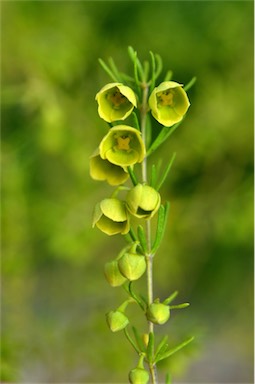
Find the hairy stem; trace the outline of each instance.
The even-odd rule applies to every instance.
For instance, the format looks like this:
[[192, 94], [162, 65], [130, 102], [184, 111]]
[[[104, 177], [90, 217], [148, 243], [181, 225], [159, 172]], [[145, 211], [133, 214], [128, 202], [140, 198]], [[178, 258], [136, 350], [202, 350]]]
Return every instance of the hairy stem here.
[[[151, 221], [149, 218], [146, 222], [146, 233], [147, 247], [148, 251], [146, 256], [147, 270], [147, 286], [148, 306], [153, 302], [153, 255], [151, 251]], [[145, 144], [146, 142], [146, 116], [147, 112], [148, 86], [146, 83], [142, 83], [142, 89], [143, 93], [141, 111], [140, 109], [141, 115], [141, 129], [142, 137]], [[149, 366], [151, 376], [153, 384], [157, 384], [157, 369], [155, 364], [150, 363]], [[147, 157], [145, 157], [142, 163], [142, 178], [144, 183], [148, 182], [147, 181]], [[154, 324], [148, 320], [149, 334], [150, 332], [154, 333]]]

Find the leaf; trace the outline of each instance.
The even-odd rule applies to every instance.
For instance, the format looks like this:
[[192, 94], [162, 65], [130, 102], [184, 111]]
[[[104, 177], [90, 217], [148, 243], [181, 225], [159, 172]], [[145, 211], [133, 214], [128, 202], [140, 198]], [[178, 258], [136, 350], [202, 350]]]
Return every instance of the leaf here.
[[133, 347], [136, 351], [139, 355], [140, 354], [140, 350], [139, 349], [129, 334], [128, 329], [127, 331], [127, 327], [125, 327], [124, 330], [124, 332], [128, 340]]
[[140, 335], [139, 334], [137, 330], [133, 325], [132, 328], [136, 342], [138, 346], [141, 351], [145, 352], [145, 346]]
[[167, 373], [166, 376], [165, 380], [165, 384], [172, 384], [172, 381], [170, 373]]
[[198, 78], [194, 77], [189, 81], [189, 83], [182, 88], [186, 91], [188, 90], [193, 86], [197, 79]]
[[158, 356], [158, 357], [155, 362], [157, 362], [156, 363], [169, 357], [187, 345], [192, 341], [194, 340], [194, 337], [190, 337], [190, 338], [173, 348]]
[[175, 305], [168, 307], [171, 309], [182, 309], [187, 307], [190, 306], [190, 303], [184, 303], [176, 305]]
[[178, 294], [178, 291], [174, 291], [167, 299], [165, 299], [163, 303], [166, 305], [167, 305], [175, 299]]
[[155, 355], [155, 359], [157, 359], [157, 356], [160, 354], [164, 353], [168, 347], [168, 342], [167, 344], [168, 339], [168, 336], [167, 335], [163, 337], [156, 350]]
[[151, 187], [156, 188], [157, 176], [157, 172], [156, 165], [154, 164], [152, 164], [151, 171], [151, 178], [150, 183]]
[[151, 332], [149, 334], [149, 339], [147, 349], [147, 356], [149, 363], [152, 363], [154, 358], [154, 334], [155, 333]]
[[111, 78], [114, 82], [118, 82], [118, 80], [115, 76], [113, 72], [111, 70], [101, 58], [98, 59], [100, 64], [105, 71]]
[[156, 138], [147, 152], [147, 157], [153, 153], [160, 145], [164, 143], [171, 134], [176, 130], [183, 120], [184, 118], [179, 122], [170, 127], [163, 127], [159, 134]]
[[138, 183], [138, 181], [134, 172], [131, 166], [129, 166], [127, 167], [130, 178], [134, 186], [136, 186]]
[[160, 181], [156, 187], [156, 188], [158, 192], [165, 181], [169, 173], [173, 163], [176, 156], [176, 152], [175, 151], [171, 158], [162, 176]]
[[138, 225], [137, 230], [138, 239], [139, 239], [141, 246], [145, 254], [146, 252], [147, 254], [147, 244], [146, 237], [144, 232], [144, 228], [140, 225]]
[[156, 235], [152, 248], [152, 253], [155, 253], [158, 248], [159, 247], [164, 235], [165, 230], [167, 222], [168, 215], [170, 207], [170, 203], [166, 201], [165, 208], [162, 204], [160, 208], [159, 207], [158, 215], [158, 219]]
[[155, 86], [155, 77], [156, 79], [155, 74], [156, 66], [155, 57], [152, 51], [148, 52], [150, 53], [151, 59], [151, 80], [150, 93], [152, 92]]

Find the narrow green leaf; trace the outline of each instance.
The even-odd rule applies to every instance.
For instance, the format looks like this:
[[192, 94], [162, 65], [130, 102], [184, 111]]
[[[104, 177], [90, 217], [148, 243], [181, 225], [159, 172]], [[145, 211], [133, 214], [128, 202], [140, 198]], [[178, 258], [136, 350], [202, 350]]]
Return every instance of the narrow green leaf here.
[[156, 138], [147, 152], [147, 157], [153, 153], [160, 145], [164, 143], [171, 134], [176, 130], [183, 120], [183, 118], [181, 121], [177, 123], [170, 127], [163, 127], [159, 134]]
[[137, 238], [135, 232], [131, 226], [129, 233], [128, 234], [130, 237], [132, 241], [137, 241]]
[[143, 303], [139, 297], [137, 296], [133, 290], [133, 288], [132, 281], [130, 282], [128, 287], [130, 296], [134, 299], [143, 311], [145, 310], [144, 304]]
[[149, 63], [148, 61], [144, 61], [143, 72], [143, 82], [146, 83], [147, 83], [149, 74]]
[[151, 176], [150, 183], [151, 187], [156, 188], [157, 176], [157, 169], [155, 164], [152, 164], [151, 171]]
[[118, 79], [118, 82], [122, 82], [121, 76], [114, 61], [112, 57], [111, 56], [108, 60], [110, 68], [116, 79]]
[[165, 380], [165, 384], [172, 384], [172, 381], [170, 373], [167, 373], [166, 376]]
[[164, 226], [165, 218], [165, 207], [162, 205], [161, 205], [158, 211], [158, 217], [157, 226], [156, 235], [152, 248], [152, 253], [155, 253], [161, 242], [163, 235]]
[[167, 335], [163, 337], [156, 350], [155, 355], [156, 360], [158, 358], [156, 357], [160, 354], [164, 353], [165, 351], [168, 347], [168, 342], [167, 344], [168, 339], [168, 336]]
[[172, 78], [173, 72], [170, 70], [168, 70], [165, 76], [164, 81], [170, 81]]
[[165, 299], [163, 303], [166, 305], [167, 305], [171, 302], [177, 297], [178, 293], [178, 291], [174, 291], [167, 299]]
[[145, 234], [144, 229], [141, 225], [138, 225], [137, 230], [138, 239], [139, 239], [141, 246], [145, 254], [147, 253], [147, 243]]
[[133, 325], [132, 328], [136, 342], [138, 346], [141, 351], [145, 352], [145, 348], [146, 349], [141, 337], [138, 332], [136, 328]]
[[118, 80], [115, 76], [111, 70], [101, 58], [98, 59], [100, 64], [105, 71], [111, 78], [114, 82], [118, 82]]
[[189, 81], [189, 83], [182, 88], [186, 91], [188, 90], [193, 86], [197, 79], [198, 78], [194, 77]]
[[132, 166], [129, 166], [127, 167], [129, 175], [134, 186], [136, 186], [138, 183], [136, 176], [132, 168], [130, 167]]
[[161, 187], [165, 181], [169, 173], [173, 163], [176, 156], [176, 152], [175, 151], [171, 158], [162, 176], [160, 181], [157, 185], [156, 189], [159, 191]]
[[128, 340], [133, 347], [136, 351], [139, 355], [141, 351], [139, 349], [129, 334], [129, 333], [126, 326], [124, 329], [124, 332]]
[[192, 341], [194, 340], [194, 337], [191, 337], [185, 341], [184, 342], [169, 350], [164, 353], [157, 358], [156, 363], [169, 357], [187, 345]]
[[156, 80], [162, 71], [163, 65], [162, 59], [160, 55], [156, 54], [155, 57], [157, 67], [156, 70], [155, 74], [155, 78]]
[[155, 57], [152, 51], [148, 52], [150, 53], [151, 59], [151, 78], [150, 93], [152, 92], [155, 87], [155, 72], [156, 68]]
[[147, 356], [149, 363], [152, 363], [154, 359], [154, 334], [155, 333], [151, 332], [149, 334], [149, 339], [147, 349]]
[[141, 130], [140, 127], [139, 120], [137, 114], [134, 112], [132, 112], [132, 115], [134, 123], [134, 127], [140, 131]]

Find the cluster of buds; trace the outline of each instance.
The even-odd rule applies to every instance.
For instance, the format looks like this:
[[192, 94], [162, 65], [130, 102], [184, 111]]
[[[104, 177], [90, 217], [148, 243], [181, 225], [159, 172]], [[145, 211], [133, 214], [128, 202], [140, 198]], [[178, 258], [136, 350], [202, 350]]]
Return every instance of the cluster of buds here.
[[[148, 143], [145, 136], [146, 127], [138, 124], [139, 119], [145, 121], [147, 112], [159, 123], [166, 128], [172, 127], [183, 119], [190, 105], [189, 100], [182, 84], [172, 81], [164, 81], [155, 88], [155, 72], [151, 82], [150, 92], [148, 83], [140, 83], [135, 70], [135, 86], [117, 81], [105, 85], [96, 95], [99, 117], [110, 125], [109, 129], [90, 158], [90, 175], [94, 180], [105, 181], [110, 185], [116, 187], [112, 195], [97, 203], [94, 209], [92, 225], [109, 236], [120, 234], [127, 235], [129, 244], [122, 250], [116, 258], [106, 263], [104, 269], [104, 274], [107, 281], [112, 287], [124, 286], [129, 293], [129, 299], [123, 302], [117, 309], [109, 311], [106, 315], [106, 321], [111, 331], [116, 332], [126, 329], [130, 321], [125, 312], [127, 305], [131, 302], [135, 302], [140, 305], [147, 319], [151, 323], [160, 325], [166, 323], [170, 316], [169, 298], [162, 302], [158, 299], [148, 303], [142, 296], [142, 301], [131, 291], [131, 283], [141, 278], [145, 272], [150, 270], [148, 262], [152, 255], [152, 248], [142, 229], [145, 221], [150, 221], [158, 212], [158, 232], [156, 233], [154, 247], [158, 246], [166, 219], [166, 208], [161, 203], [161, 197], [158, 191], [159, 187], [154, 183], [148, 183], [143, 166], [150, 151], [146, 152]], [[144, 357], [147, 362], [152, 361], [143, 350], [138, 351], [140, 357], [138, 365], [129, 372], [129, 382], [135, 384], [143, 384], [149, 382], [149, 374], [143, 364]], [[135, 168], [138, 164], [142, 164], [142, 180], [140, 181], [135, 172]], [[145, 84], [148, 91], [145, 98], [140, 96], [139, 85], [143, 89]], [[137, 64], [136, 56], [131, 52], [136, 67]], [[134, 222], [137, 227], [137, 237], [133, 229]], [[132, 114], [134, 118], [135, 125], [130, 124]], [[122, 198], [118, 198], [120, 191], [126, 195]], [[129, 118], [128, 123], [123, 121]]]

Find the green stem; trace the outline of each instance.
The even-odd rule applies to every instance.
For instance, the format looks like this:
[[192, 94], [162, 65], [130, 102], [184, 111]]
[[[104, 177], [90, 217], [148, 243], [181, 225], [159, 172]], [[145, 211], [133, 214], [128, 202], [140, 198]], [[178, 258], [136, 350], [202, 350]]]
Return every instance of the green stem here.
[[[146, 221], [146, 231], [147, 249], [148, 251], [146, 256], [147, 270], [147, 286], [148, 306], [153, 302], [153, 255], [151, 251], [151, 221], [150, 219]], [[148, 84], [143, 83], [141, 84], [143, 93], [142, 96], [142, 103], [140, 112], [141, 114], [141, 129], [142, 137], [145, 144], [146, 142], [146, 118], [148, 106], [147, 107], [148, 91]], [[157, 375], [157, 370], [156, 365], [149, 361], [149, 368], [153, 384], [158, 384]], [[147, 183], [147, 157], [145, 157], [142, 163], [142, 178], [144, 183]], [[148, 320], [149, 333], [154, 333], [154, 324]]]

